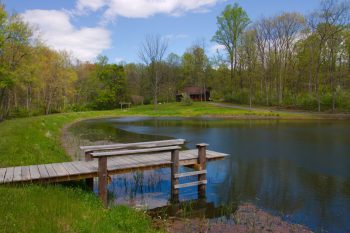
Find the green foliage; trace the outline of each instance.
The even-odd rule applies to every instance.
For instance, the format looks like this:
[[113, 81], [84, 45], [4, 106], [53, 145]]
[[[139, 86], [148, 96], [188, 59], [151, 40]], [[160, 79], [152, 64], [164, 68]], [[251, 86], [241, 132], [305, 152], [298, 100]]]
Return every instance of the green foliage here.
[[245, 104], [249, 103], [249, 90], [245, 89], [241, 90], [239, 90], [233, 93], [226, 94], [224, 98], [224, 99], [226, 102], [230, 102], [240, 104]]
[[85, 192], [77, 188], [71, 188], [58, 185], [43, 186], [29, 185], [31, 186], [8, 187], [0, 186], [0, 212], [2, 213], [0, 221], [1, 232], [8, 233], [35, 233], [39, 232], [46, 233], [77, 232], [81, 233], [90, 232], [122, 233], [127, 232], [133, 233], [144, 232], [157, 232], [152, 229], [150, 219], [145, 215], [130, 208], [122, 206], [114, 207], [107, 211], [103, 207], [97, 197], [92, 193]]
[[126, 96], [126, 81], [125, 74], [123, 66], [121, 66], [114, 64], [106, 64], [107, 61], [104, 59], [97, 65], [97, 76], [104, 86], [99, 90], [97, 98], [94, 104], [94, 109], [110, 109], [115, 108], [119, 106], [119, 102], [125, 100]]
[[312, 95], [311, 95], [308, 93], [304, 94], [302, 94], [297, 96], [296, 103], [297, 107], [308, 110], [316, 110], [317, 108], [317, 100], [316, 96]]
[[182, 97], [181, 101], [182, 105], [187, 106], [191, 106], [193, 103], [192, 99], [186, 94], [182, 94], [183, 97]]

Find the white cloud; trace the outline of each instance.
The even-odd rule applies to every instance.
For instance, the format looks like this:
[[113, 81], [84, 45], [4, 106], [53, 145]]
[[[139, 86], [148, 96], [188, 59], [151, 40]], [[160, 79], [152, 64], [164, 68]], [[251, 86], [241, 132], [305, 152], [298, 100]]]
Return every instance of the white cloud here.
[[184, 34], [168, 34], [164, 36], [163, 37], [163, 38], [168, 40], [177, 39], [185, 39], [189, 37], [188, 35]]
[[110, 32], [102, 27], [83, 27], [79, 29], [73, 26], [70, 20], [70, 15], [66, 12], [55, 10], [27, 10], [22, 15], [23, 19], [38, 29], [41, 37], [48, 46], [56, 50], [65, 50], [72, 53], [73, 56], [83, 61], [92, 60], [105, 49], [109, 48], [111, 43]]
[[217, 44], [215, 44], [211, 46], [209, 50], [211, 53], [221, 52], [225, 50], [225, 46], [223, 45]]
[[225, 0], [131, 0], [133, 1], [127, 0], [78, 0], [77, 6], [78, 10], [90, 10], [95, 11], [100, 9], [106, 6], [106, 10], [104, 13], [104, 21], [110, 21], [116, 18], [117, 16], [121, 16], [129, 18], [147, 18], [156, 14], [160, 13], [174, 15], [180, 15], [184, 13], [189, 11], [196, 12], [205, 12], [209, 7], [214, 6], [217, 2]]

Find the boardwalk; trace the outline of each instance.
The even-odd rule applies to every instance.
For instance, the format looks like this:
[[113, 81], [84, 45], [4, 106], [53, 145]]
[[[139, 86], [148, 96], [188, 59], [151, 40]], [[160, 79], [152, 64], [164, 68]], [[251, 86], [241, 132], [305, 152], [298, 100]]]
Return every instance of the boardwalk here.
[[[98, 162], [96, 158], [92, 161], [79, 161], [47, 164], [27, 166], [21, 166], [4, 168], [0, 168], [0, 184], [27, 183], [42, 183], [59, 182], [97, 177], [98, 177]], [[120, 174], [140, 170], [152, 169], [171, 166], [171, 152], [163, 152], [165, 153], [149, 154], [143, 154], [129, 155], [118, 157], [112, 157], [108, 158], [108, 174]], [[184, 150], [179, 152], [179, 165], [193, 165], [197, 164], [198, 154], [198, 150]], [[221, 159], [228, 155], [227, 154], [207, 150], [206, 155], [207, 161]]]

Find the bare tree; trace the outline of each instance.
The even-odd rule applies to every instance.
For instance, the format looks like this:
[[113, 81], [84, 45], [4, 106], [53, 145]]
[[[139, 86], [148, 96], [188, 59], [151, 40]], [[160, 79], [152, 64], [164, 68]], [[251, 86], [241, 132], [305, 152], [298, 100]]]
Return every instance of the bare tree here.
[[153, 91], [153, 96], [154, 108], [156, 109], [158, 103], [158, 99], [160, 80], [160, 73], [161, 63], [163, 60], [165, 54], [168, 47], [168, 41], [162, 38], [158, 35], [147, 35], [144, 41], [141, 45], [139, 49], [139, 56], [142, 61], [149, 67], [150, 71], [151, 83]]

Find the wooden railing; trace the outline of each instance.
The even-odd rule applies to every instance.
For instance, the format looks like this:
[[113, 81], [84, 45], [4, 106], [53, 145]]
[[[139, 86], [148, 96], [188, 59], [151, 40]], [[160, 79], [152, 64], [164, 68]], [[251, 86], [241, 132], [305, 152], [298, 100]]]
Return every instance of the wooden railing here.
[[[171, 165], [171, 198], [172, 202], [178, 202], [179, 198], [179, 189], [181, 188], [193, 186], [198, 186], [198, 193], [200, 198], [205, 197], [206, 187], [207, 182], [206, 177], [206, 148], [209, 144], [197, 144], [198, 154], [197, 164], [195, 167], [197, 171], [183, 173], [179, 173], [179, 154], [180, 146], [184, 144], [186, 140], [180, 139], [174, 140], [155, 141], [135, 143], [119, 144], [91, 146], [82, 146], [81, 148], [85, 153], [85, 160], [88, 161], [93, 160], [94, 158], [98, 159], [98, 189], [99, 195], [105, 207], [108, 207], [107, 196], [108, 172], [107, 163], [108, 157], [117, 156], [123, 156], [137, 154], [145, 154], [165, 152], [171, 152], [171, 160], [169, 161]], [[179, 184], [179, 178], [184, 177], [195, 176], [198, 175], [198, 181], [181, 184]], [[93, 189], [93, 178], [87, 179], [87, 184]]]

